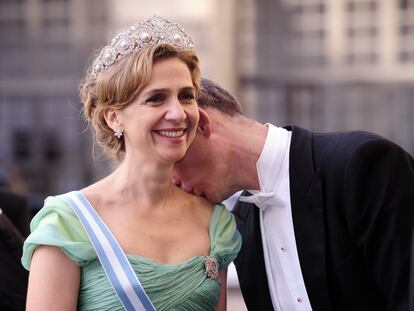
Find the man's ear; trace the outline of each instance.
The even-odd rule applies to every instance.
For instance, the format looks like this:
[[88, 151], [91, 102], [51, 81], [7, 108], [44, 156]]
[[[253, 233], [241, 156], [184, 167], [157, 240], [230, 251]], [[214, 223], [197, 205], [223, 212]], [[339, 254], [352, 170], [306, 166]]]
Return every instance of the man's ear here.
[[211, 135], [212, 129], [212, 121], [207, 111], [199, 107], [198, 109], [199, 111], [200, 116], [198, 125], [197, 130], [197, 132], [206, 137], [208, 137]]
[[117, 129], [121, 129], [120, 127], [121, 121], [120, 123], [119, 111], [113, 108], [109, 107], [104, 112], [104, 117], [106, 122], [111, 129], [115, 131]]

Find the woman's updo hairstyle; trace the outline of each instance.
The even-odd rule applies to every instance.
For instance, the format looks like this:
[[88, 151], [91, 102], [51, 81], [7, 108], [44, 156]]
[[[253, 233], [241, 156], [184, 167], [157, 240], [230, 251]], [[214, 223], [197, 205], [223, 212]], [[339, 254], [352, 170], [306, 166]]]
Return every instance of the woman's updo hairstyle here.
[[186, 64], [190, 72], [193, 84], [196, 90], [196, 97], [198, 97], [200, 76], [199, 61], [197, 56], [192, 48], [181, 48], [169, 43], [159, 43], [138, 48], [130, 53], [115, 61], [104, 69], [97, 72], [96, 68], [92, 66], [88, 71], [80, 88], [80, 97], [83, 104], [83, 112], [86, 119], [92, 126], [97, 143], [102, 147], [104, 152], [120, 160], [125, 150], [125, 144], [122, 136], [119, 140], [114, 134], [114, 130], [109, 127], [104, 117], [106, 110], [111, 107], [117, 109], [122, 110], [134, 101], [151, 79], [153, 65], [158, 61], [169, 58], [178, 58]]

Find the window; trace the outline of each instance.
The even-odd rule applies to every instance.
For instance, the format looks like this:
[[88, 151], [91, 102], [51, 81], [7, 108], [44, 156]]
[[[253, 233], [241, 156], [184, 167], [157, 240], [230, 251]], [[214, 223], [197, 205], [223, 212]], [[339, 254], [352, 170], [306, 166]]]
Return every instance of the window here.
[[379, 5], [378, 1], [366, 0], [350, 0], [345, 3], [346, 33], [345, 32], [346, 52], [346, 62], [351, 65], [364, 64], [375, 64], [378, 58], [378, 25], [377, 25]]
[[327, 8], [323, 0], [318, 0], [314, 1], [305, 1], [292, 5], [291, 10], [292, 21], [291, 24], [292, 33], [291, 40], [291, 51], [296, 65], [308, 67], [317, 67], [325, 64], [325, 15]]
[[16, 129], [13, 134], [12, 138], [13, 150], [13, 157], [18, 161], [24, 162], [25, 161], [29, 160], [29, 159], [32, 155], [32, 148], [31, 141], [32, 143], [32, 138], [29, 131], [28, 130], [20, 129]]
[[69, 34], [70, 36], [71, 16], [71, 1], [67, 0], [43, 0], [42, 7], [42, 41], [47, 44], [52, 44], [62, 42], [66, 42], [70, 41]]
[[399, 20], [400, 22], [398, 30], [399, 46], [398, 51], [399, 49], [399, 60], [403, 63], [414, 62], [414, 0], [400, 0], [399, 11]]

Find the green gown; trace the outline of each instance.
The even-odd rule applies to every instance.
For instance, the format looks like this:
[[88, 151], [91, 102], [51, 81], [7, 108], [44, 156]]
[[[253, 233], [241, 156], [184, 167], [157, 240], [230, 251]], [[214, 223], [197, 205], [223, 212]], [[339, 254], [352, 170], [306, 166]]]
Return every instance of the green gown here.
[[[70, 206], [61, 199], [56, 197], [48, 197], [44, 206], [31, 221], [31, 233], [24, 243], [22, 261], [23, 266], [29, 270], [33, 252], [38, 245], [48, 245], [60, 247], [65, 254], [81, 268], [81, 278], [78, 302], [78, 310], [124, 310], [109, 282], [85, 231]], [[220, 292], [220, 280], [211, 278], [207, 275], [204, 263], [204, 256], [195, 256], [180, 264], [161, 264], [143, 256], [127, 255], [132, 267], [139, 277], [141, 283], [152, 302], [158, 311], [167, 310], [215, 310]], [[220, 269], [227, 267], [236, 256], [241, 246], [241, 237], [237, 230], [233, 215], [222, 205], [215, 205], [209, 226], [209, 232], [211, 244], [210, 256], [216, 258]]]

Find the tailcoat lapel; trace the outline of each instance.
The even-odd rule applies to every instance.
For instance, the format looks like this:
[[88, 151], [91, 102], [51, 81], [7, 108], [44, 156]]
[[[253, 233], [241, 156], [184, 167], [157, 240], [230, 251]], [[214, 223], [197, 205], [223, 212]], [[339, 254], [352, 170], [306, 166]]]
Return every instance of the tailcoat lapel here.
[[[237, 269], [240, 287], [246, 304], [249, 310], [274, 311], [268, 286], [264, 260], [260, 226], [259, 209], [254, 204], [239, 201], [232, 210], [235, 216], [237, 227], [241, 234], [242, 238], [242, 246], [237, 258], [234, 262]], [[251, 195], [245, 192], [241, 195]]]
[[292, 136], [290, 154], [290, 186], [292, 213], [296, 242], [302, 273], [307, 291], [313, 310], [331, 310], [328, 287], [326, 269], [325, 238], [323, 206], [323, 199], [322, 194], [323, 188], [319, 169], [314, 167], [314, 162], [312, 146], [312, 133], [308, 131], [295, 127], [288, 127], [287, 129], [292, 131]]

